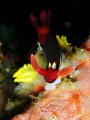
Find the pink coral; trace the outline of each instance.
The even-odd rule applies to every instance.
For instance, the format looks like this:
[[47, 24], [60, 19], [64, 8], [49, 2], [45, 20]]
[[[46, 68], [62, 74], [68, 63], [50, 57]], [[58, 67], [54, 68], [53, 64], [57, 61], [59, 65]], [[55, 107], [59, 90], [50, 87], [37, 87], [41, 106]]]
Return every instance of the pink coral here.
[[64, 90], [59, 87], [57, 89], [50, 91], [45, 91], [44, 94], [44, 98], [39, 101], [35, 104], [30, 107], [25, 113], [15, 116], [12, 120], [38, 120], [36, 119], [44, 120], [48, 120], [52, 117], [53, 118], [55, 118], [55, 120], [62, 120], [62, 119], [67, 120], [78, 119], [76, 120], [82, 119], [88, 117], [89, 117], [89, 119], [88, 120], [90, 119], [90, 118], [88, 115], [90, 114], [90, 105], [89, 101], [90, 97], [86, 102], [87, 97], [83, 96], [80, 90], [74, 90], [70, 91], [68, 90]]
[[[90, 63], [88, 62], [85, 63], [80, 65], [77, 69], [79, 70], [79, 75], [75, 78], [77, 78], [77, 87], [74, 89], [64, 89], [64, 88], [60, 86], [62, 85], [58, 86], [57, 87], [57, 88], [53, 90], [44, 91], [43, 94], [42, 98], [37, 102], [30, 106], [28, 110], [21, 114], [14, 117], [12, 120], [38, 120], [36, 119], [43, 120], [51, 120], [49, 119], [58, 120], [73, 120], [71, 119], [78, 120], [86, 120], [84, 119], [90, 120]], [[85, 46], [86, 43], [90, 42], [90, 40], [87, 41], [89, 42], [86, 42], [82, 45], [84, 49], [88, 50], [88, 52], [90, 52], [87, 48], [88, 45]]]
[[34, 120], [38, 119], [45, 120], [51, 119], [49, 118], [52, 117], [52, 116], [58, 120], [59, 119], [63, 119], [67, 120], [72, 118], [76, 118], [76, 116], [79, 116], [81, 112], [81, 109], [80, 104], [81, 106], [80, 99], [81, 99], [79, 95], [79, 91], [73, 90], [75, 91], [68, 91], [60, 89], [60, 87], [56, 89], [51, 91], [45, 91], [44, 94], [44, 98], [37, 102], [36, 104], [29, 108], [27, 112], [17, 116], [11, 120], [24, 120], [22, 119], [29, 120]]

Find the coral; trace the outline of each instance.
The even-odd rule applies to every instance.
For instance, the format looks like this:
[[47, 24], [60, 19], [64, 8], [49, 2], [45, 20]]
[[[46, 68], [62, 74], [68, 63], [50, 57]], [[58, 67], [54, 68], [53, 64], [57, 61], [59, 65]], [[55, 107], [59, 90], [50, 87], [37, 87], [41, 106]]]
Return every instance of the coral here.
[[[89, 120], [90, 118], [90, 80], [90, 65], [88, 53], [87, 51], [81, 48], [76, 48], [75, 51], [68, 55], [66, 52], [66, 57], [63, 61], [63, 63], [67, 64], [66, 58], [67, 59], [69, 60], [69, 64], [72, 64], [73, 59], [75, 59], [76, 64], [77, 62], [76, 69], [71, 75], [67, 77], [61, 78], [62, 82], [56, 85], [57, 86], [53, 89], [50, 89], [43, 91], [42, 95], [37, 97], [35, 97], [36, 101], [37, 102], [33, 102], [29, 109], [25, 111], [25, 112], [14, 117], [12, 120], [23, 120], [21, 119], [34, 120], [38, 119], [45, 120], [63, 120], [61, 119], [68, 120], [77, 120], [75, 119], [79, 120], [82, 119], [82, 120], [86, 119]], [[33, 97], [32, 97], [33, 99], [35, 98]], [[80, 56], [82, 57], [79, 57]]]
[[[89, 111], [90, 106], [89, 102], [90, 98], [90, 96], [86, 102], [87, 97], [82, 95], [81, 91], [78, 89], [74, 87], [71, 87], [75, 85], [74, 84], [72, 85], [69, 83], [66, 83], [66, 85], [68, 84], [68, 88], [71, 88], [67, 90], [67, 87], [65, 87], [64, 81], [63, 84], [58, 86], [56, 89], [47, 91], [44, 91], [42, 98], [37, 102], [35, 103], [31, 106], [30, 107], [26, 112], [13, 118], [12, 120], [18, 120], [16, 119], [21, 120], [23, 119], [32, 120], [40, 119], [45, 120], [49, 120], [51, 118], [58, 120], [63, 119], [67, 120], [69, 119], [73, 120], [71, 119], [79, 119], [83, 118], [83, 115], [86, 119], [90, 113], [90, 109]], [[90, 120], [90, 117], [89, 118]]]
[[[56, 85], [55, 84], [51, 84], [51, 85], [46, 83], [46, 81], [45, 81], [43, 76], [42, 76], [36, 72], [34, 70], [31, 65], [31, 64], [28, 63], [26, 66], [26, 64], [17, 71], [15, 73], [13, 76], [15, 78], [14, 81], [15, 82], [20, 82], [18, 86], [16, 86], [15, 91], [16, 94], [21, 95], [23, 94], [26, 95], [32, 94], [36, 92], [39, 92], [44, 90], [44, 85], [45, 87], [45, 89], [55, 89], [56, 87]], [[63, 60], [64, 61], [62, 61], [59, 69], [61, 69], [65, 67], [74, 66], [77, 68], [77, 66], [78, 66], [85, 63], [87, 60], [88, 62], [88, 52], [85, 50], [84, 49], [75, 47], [75, 48], [71, 46], [68, 46], [67, 53], [66, 51], [65, 56]], [[44, 69], [46, 69], [47, 65], [46, 59], [44, 55], [40, 49], [35, 55], [35, 57], [37, 61], [38, 65]], [[76, 71], [71, 74], [70, 76], [72, 76], [74, 80], [75, 78], [78, 73], [77, 69]], [[63, 78], [60, 78], [61, 80], [58, 81], [62, 81], [62, 79]], [[74, 49], [74, 53], [73, 51], [72, 49]]]
[[79, 73], [77, 77], [78, 84], [78, 88], [82, 91], [82, 94], [87, 95], [87, 94], [90, 95], [90, 64], [86, 63], [82, 65], [83, 66], [78, 67]]

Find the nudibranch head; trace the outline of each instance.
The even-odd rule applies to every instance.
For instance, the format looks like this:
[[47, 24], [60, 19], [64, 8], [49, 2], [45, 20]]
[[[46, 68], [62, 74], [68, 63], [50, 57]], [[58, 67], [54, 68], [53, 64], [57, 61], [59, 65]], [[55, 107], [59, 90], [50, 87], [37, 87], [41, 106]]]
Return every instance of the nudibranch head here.
[[59, 75], [58, 74], [58, 70], [57, 72], [54, 68], [53, 70], [50, 66], [50, 69], [46, 70], [38, 66], [38, 64], [33, 54], [31, 54], [31, 64], [34, 70], [36, 71], [45, 78], [46, 81], [51, 83], [52, 82], [56, 80]]
[[68, 67], [66, 67], [60, 70], [57, 70], [50, 67], [50, 69], [46, 70], [38, 66], [38, 64], [33, 54], [31, 54], [31, 64], [34, 70], [36, 71], [45, 78], [46, 81], [50, 83], [55, 81], [59, 76], [62, 77], [66, 76], [72, 73], [73, 71], [74, 73], [75, 67], [74, 66]]

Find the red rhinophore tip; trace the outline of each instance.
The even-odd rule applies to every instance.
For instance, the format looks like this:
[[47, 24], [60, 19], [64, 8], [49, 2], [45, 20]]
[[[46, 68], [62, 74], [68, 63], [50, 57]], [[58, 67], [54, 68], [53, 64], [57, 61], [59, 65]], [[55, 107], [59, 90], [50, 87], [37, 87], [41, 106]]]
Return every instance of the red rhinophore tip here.
[[32, 12], [30, 15], [30, 18], [32, 22], [36, 22], [37, 20], [37, 19]]
[[30, 15], [30, 19], [33, 26], [37, 29], [40, 27], [37, 25], [37, 16], [36, 18], [32, 12]]
[[50, 25], [51, 19], [51, 10], [49, 8], [48, 15], [48, 25]]
[[75, 71], [75, 67], [73, 66], [69, 67], [66, 67], [60, 70], [59, 71], [59, 75], [60, 77], [64, 77], [70, 74]]
[[45, 26], [46, 26], [47, 21], [46, 23], [47, 19], [47, 15], [46, 11], [42, 10], [40, 14], [40, 18], [42, 22], [42, 25]]
[[50, 26], [51, 16], [51, 12], [49, 9], [48, 14], [46, 11], [42, 10], [40, 14], [40, 18], [42, 23], [42, 27], [41, 28], [37, 20], [37, 17], [36, 17], [31, 13], [30, 17], [31, 21], [31, 22], [36, 29], [38, 33], [38, 35], [42, 35], [46, 34], [50, 32]]

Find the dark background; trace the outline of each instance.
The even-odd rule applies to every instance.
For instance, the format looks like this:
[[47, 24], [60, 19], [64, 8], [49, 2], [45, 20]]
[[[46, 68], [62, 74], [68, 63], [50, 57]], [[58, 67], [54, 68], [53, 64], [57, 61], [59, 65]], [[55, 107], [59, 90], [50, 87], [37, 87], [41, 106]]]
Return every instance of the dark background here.
[[[20, 57], [20, 58], [16, 63], [17, 68], [19, 68], [25, 64], [26, 63], [31, 61], [26, 59], [29, 54], [30, 49], [35, 43], [38, 38], [37, 32], [36, 31], [32, 25], [30, 21], [30, 13], [32, 12], [36, 15], [40, 15], [38, 14], [42, 11], [40, 10], [46, 10], [51, 9], [52, 13], [51, 25], [50, 29], [51, 33], [54, 38], [57, 34], [61, 36], [62, 35], [66, 35], [67, 37], [68, 42], [72, 43], [72, 45], [76, 46], [80, 46], [90, 34], [90, 0], [41, 0], [31, 0], [29, 1], [20, 1], [10, 1], [12, 2], [6, 1], [8, 2], [4, 1], [3, 2], [2, 4], [0, 0], [0, 42], [2, 42], [2, 51], [0, 51], [1, 52], [5, 55], [6, 55], [8, 59], [5, 63], [8, 64], [12, 61], [14, 61], [16, 60], [12, 58], [18, 58], [17, 55], [18, 53]], [[6, 83], [3, 88], [3, 90], [5, 93], [3, 94], [5, 98], [5, 103], [9, 97], [12, 101], [13, 100], [18, 98], [12, 94], [16, 84], [19, 84], [17, 83], [7, 82], [13, 79], [11, 73], [10, 74], [5, 72], [3, 75], [4, 80], [6, 80]], [[5, 116], [2, 120], [4, 120], [4, 118], [8, 119], [7, 120], [13, 117], [17, 114], [21, 112], [22, 112], [23, 109], [20, 108], [24, 107], [24, 106], [20, 107], [19, 108], [18, 110], [18, 106], [15, 110], [7, 111], [3, 111], [4, 107], [0, 109], [3, 113], [4, 112]], [[65, 22], [70, 22], [71, 26], [70, 29], [67, 29], [67, 26], [65, 26]], [[12, 68], [10, 72], [14, 72], [15, 69]], [[5, 81], [2, 81], [1, 85], [3, 86], [3, 84]], [[4, 70], [4, 67], [3, 69], [0, 70]], [[3, 98], [3, 96], [0, 97]], [[11, 44], [11, 48], [10, 46]], [[6, 89], [6, 93], [5, 91]]]
[[[55, 37], [56, 34], [61, 35], [66, 35], [68, 40], [68, 41], [72, 43], [72, 45], [76, 45], [80, 46], [84, 41], [84, 40], [90, 33], [90, 4], [89, 0], [41, 0], [43, 1], [37, 0], [31, 0], [28, 2], [19, 2], [13, 1], [9, 4], [10, 3], [5, 3], [1, 4], [0, 11], [0, 25], [4, 24], [7, 28], [11, 25], [13, 26], [15, 30], [15, 34], [12, 40], [7, 42], [6, 43], [7, 45], [11, 43], [13, 44], [17, 43], [18, 45], [18, 53], [25, 57], [28, 53], [32, 45], [38, 38], [36, 30], [35, 30], [30, 21], [30, 14], [32, 11], [35, 15], [39, 15], [40, 11], [44, 9], [44, 10], [48, 10], [50, 8], [52, 12], [51, 27], [50, 26], [51, 34]], [[70, 30], [68, 30], [66, 29], [64, 24], [65, 22], [70, 22], [71, 24], [71, 26]], [[2, 42], [4, 41], [0, 38], [0, 39]], [[4, 43], [5, 44], [5, 40]]]

